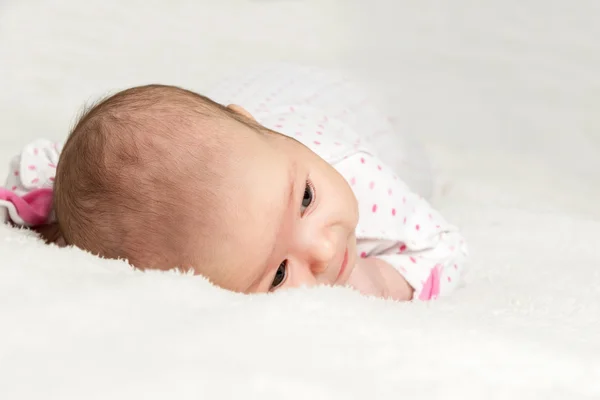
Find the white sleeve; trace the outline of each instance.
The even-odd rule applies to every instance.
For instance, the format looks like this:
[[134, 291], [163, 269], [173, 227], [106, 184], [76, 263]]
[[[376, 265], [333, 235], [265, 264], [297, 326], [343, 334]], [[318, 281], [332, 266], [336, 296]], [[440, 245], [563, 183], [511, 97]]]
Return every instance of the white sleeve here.
[[14, 156], [10, 161], [8, 173], [4, 186], [0, 188], [0, 222], [10, 221], [18, 225], [30, 226], [40, 224], [48, 221], [50, 217], [51, 193], [54, 183], [56, 168], [62, 148], [62, 144], [43, 139], [38, 139], [26, 145], [19, 154]]
[[372, 256], [379, 258], [389, 263], [400, 272], [415, 290], [414, 299], [428, 300], [447, 295], [454, 291], [459, 284], [465, 271], [468, 252], [465, 241], [458, 229], [450, 224], [421, 197], [413, 193], [406, 193], [406, 206], [411, 208], [407, 218], [403, 221], [404, 231], [402, 236], [404, 240], [400, 242], [390, 243], [380, 245]]
[[375, 156], [366, 152], [359, 152], [337, 163], [335, 167], [348, 181], [358, 201], [360, 219], [357, 228], [357, 250], [361, 257], [376, 257], [387, 262], [397, 269], [414, 289], [416, 299], [427, 300], [448, 294], [454, 290], [460, 282], [466, 266], [467, 247], [462, 236], [456, 227], [450, 223], [421, 196], [417, 194], [385, 164]]

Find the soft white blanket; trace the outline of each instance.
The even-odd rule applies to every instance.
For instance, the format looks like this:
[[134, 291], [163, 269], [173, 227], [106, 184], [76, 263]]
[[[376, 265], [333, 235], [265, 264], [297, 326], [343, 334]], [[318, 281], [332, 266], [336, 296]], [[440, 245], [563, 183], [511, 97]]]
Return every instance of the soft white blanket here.
[[599, 399], [600, 393], [600, 144], [598, 104], [600, 60], [599, 5], [593, 0], [568, 3], [556, 1], [427, 2], [338, 0], [238, 1], [9, 1], [0, 2], [0, 160], [8, 160], [25, 142], [38, 137], [63, 139], [83, 102], [123, 87], [148, 82], [174, 83], [200, 90], [225, 69], [268, 59], [309, 62], [353, 68], [387, 92], [398, 123], [425, 140], [439, 176], [435, 203], [449, 219], [462, 227], [472, 250], [472, 268], [465, 287], [451, 298], [428, 304], [401, 304], [366, 298], [343, 288], [316, 288], [249, 297], [218, 290], [200, 277], [131, 271], [124, 262], [102, 260], [76, 250], [44, 246], [28, 232], [0, 226], [0, 399], [217, 399], [221, 398], [278, 399]]

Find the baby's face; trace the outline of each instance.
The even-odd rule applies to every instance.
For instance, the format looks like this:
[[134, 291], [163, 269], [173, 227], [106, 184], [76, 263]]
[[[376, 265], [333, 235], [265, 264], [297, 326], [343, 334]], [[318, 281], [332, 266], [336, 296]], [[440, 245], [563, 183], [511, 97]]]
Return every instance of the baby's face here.
[[[344, 178], [326, 162], [302, 144], [283, 135], [253, 135], [240, 135], [239, 147], [231, 150], [231, 156], [237, 159], [234, 167], [236, 176], [235, 186], [226, 196], [236, 205], [224, 223], [228, 230], [227, 250], [214, 252], [219, 255], [212, 266], [199, 267], [198, 272], [206, 276], [214, 283], [227, 289], [247, 293], [266, 292], [284, 288], [322, 284], [333, 285], [344, 285], [354, 268], [356, 253], [355, 229], [358, 221], [358, 208], [356, 198]], [[240, 124], [236, 124], [235, 129], [251, 129]]]

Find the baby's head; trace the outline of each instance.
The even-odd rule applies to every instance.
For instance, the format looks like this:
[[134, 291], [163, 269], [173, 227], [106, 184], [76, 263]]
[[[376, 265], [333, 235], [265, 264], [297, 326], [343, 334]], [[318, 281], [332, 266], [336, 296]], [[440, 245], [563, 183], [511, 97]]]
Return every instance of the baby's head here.
[[337, 171], [301, 143], [265, 128], [239, 106], [225, 107], [193, 92], [170, 86], [151, 85], [125, 90], [101, 102], [85, 113], [76, 126], [64, 146], [58, 166], [55, 187], [55, 213], [65, 242], [106, 258], [124, 258], [139, 269], [191, 269], [227, 289], [249, 293], [302, 285], [344, 283], [348, 277], [353, 263], [356, 243], [354, 232], [358, 217], [356, 200], [349, 186]]

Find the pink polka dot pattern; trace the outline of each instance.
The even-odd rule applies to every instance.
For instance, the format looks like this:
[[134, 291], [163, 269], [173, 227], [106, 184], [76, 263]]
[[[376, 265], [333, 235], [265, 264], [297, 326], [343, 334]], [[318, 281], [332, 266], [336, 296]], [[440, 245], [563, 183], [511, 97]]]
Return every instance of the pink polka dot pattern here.
[[9, 209], [8, 213], [4, 215], [17, 225], [23, 225], [34, 226], [47, 220], [51, 202], [51, 191], [56, 171], [56, 167], [62, 146], [44, 139], [37, 139], [23, 147], [20, 153], [11, 159], [9, 166], [9, 173], [5, 181], [5, 191], [0, 191], [0, 208]]
[[[384, 252], [377, 256], [389, 262], [405, 275], [418, 291], [423, 288], [440, 288], [445, 291], [454, 286], [460, 273], [460, 268], [442, 268], [438, 266], [435, 274], [431, 272], [444, 258], [453, 259], [460, 256], [457, 245], [446, 244], [445, 240], [457, 240], [455, 235], [440, 236], [443, 240], [435, 247], [429, 243], [436, 233], [444, 233], [446, 222], [419, 196], [411, 192], [401, 180], [394, 180], [394, 174], [383, 164], [370, 154], [361, 153], [345, 159], [334, 166], [343, 176], [350, 176], [349, 181], [359, 203], [359, 221], [356, 233], [359, 240], [358, 254], [373, 254], [374, 245], [380, 240], [396, 241], [397, 245], [390, 248], [389, 252]], [[443, 275], [443, 279], [439, 283], [431, 282]], [[433, 248], [422, 254], [422, 248]]]

